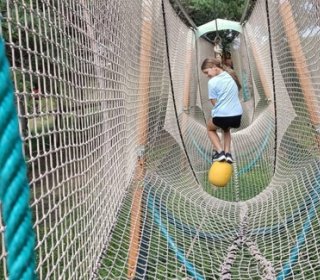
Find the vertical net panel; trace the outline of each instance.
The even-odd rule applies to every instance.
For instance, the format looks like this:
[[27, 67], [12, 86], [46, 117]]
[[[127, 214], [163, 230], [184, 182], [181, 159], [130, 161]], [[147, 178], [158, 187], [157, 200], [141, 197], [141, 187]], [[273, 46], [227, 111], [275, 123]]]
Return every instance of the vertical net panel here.
[[273, 98], [271, 69], [270, 56], [270, 52], [267, 17], [265, 3], [261, 1], [259, 1], [245, 26], [243, 33], [247, 43], [246, 45], [248, 49], [250, 66], [252, 70], [253, 80], [255, 84], [256, 91], [255, 102], [255, 114], [258, 115], [269, 105]]
[[[208, 82], [208, 78], [200, 72], [199, 75], [199, 86], [201, 90], [201, 101], [203, 108], [202, 108], [205, 115], [206, 119], [210, 119], [211, 117], [211, 106], [209, 102], [208, 101], [208, 88], [207, 90]], [[214, 57], [213, 44], [202, 38], [199, 38], [198, 43], [198, 51], [199, 49], [198, 57], [199, 55], [198, 66], [200, 70], [201, 68], [202, 62], [208, 57]]]
[[[270, 181], [273, 175], [274, 155], [274, 134], [275, 130], [274, 123], [274, 107], [271, 101], [273, 98], [270, 53], [268, 30], [267, 15], [265, 11], [265, 3], [260, 0], [256, 5], [248, 21], [244, 27], [243, 34], [240, 38], [244, 44], [238, 51], [244, 57], [240, 60], [244, 68], [240, 75], [246, 76], [249, 72], [253, 86], [251, 86], [251, 97], [254, 101], [246, 100], [242, 97], [244, 109], [248, 108], [244, 116], [250, 111], [248, 104], [255, 105], [255, 111], [253, 117], [253, 122], [250, 126], [242, 128], [233, 138], [233, 144], [237, 161], [236, 165], [237, 169], [239, 186], [239, 196], [240, 200], [245, 200], [253, 197], [260, 193]], [[242, 96], [248, 87], [246, 83], [243, 83]], [[244, 63], [250, 63], [249, 67]], [[247, 50], [241, 49], [246, 46]], [[238, 68], [242, 66], [234, 66]]]
[[[190, 93], [193, 81], [197, 79], [191, 72], [191, 82], [189, 92], [186, 88], [188, 61], [193, 61], [188, 50], [195, 51], [192, 39], [192, 34], [177, 17], [168, 2], [164, 1], [164, 14], [165, 20], [157, 16], [162, 15], [161, 6], [155, 3], [152, 7], [152, 42], [159, 42], [150, 49], [151, 61], [151, 69], [155, 69], [153, 63], [153, 57], [162, 57], [163, 74], [154, 72], [156, 78], [163, 77], [162, 83], [164, 91], [156, 93], [164, 95], [161, 102], [165, 102], [166, 110], [161, 111], [160, 124], [165, 124], [159, 127], [157, 136], [150, 141], [145, 147], [145, 176], [143, 180], [135, 179], [131, 183], [128, 194], [120, 211], [118, 221], [114, 229], [112, 238], [101, 260], [98, 278], [103, 279], [171, 279], [191, 276], [201, 280], [209, 274], [215, 279], [219, 274], [219, 266], [214, 263], [222, 263], [224, 257], [221, 253], [226, 251], [235, 236], [235, 232], [231, 230], [232, 226], [239, 223], [239, 217], [236, 210], [237, 206], [212, 198], [195, 179], [193, 170], [197, 176], [198, 181], [200, 170], [204, 175], [203, 168], [196, 163], [203, 160], [202, 155], [196, 149], [194, 143], [201, 142], [210, 147], [203, 118], [201, 122], [193, 120], [194, 112], [186, 112], [186, 104], [185, 93]], [[153, 118], [156, 112], [151, 111], [149, 98], [149, 118]], [[191, 159], [191, 167], [187, 157], [185, 147]], [[228, 222], [223, 213], [227, 214], [232, 222]], [[169, 45], [169, 54], [166, 50], [166, 39]], [[152, 71], [149, 83], [153, 84]], [[201, 166], [209, 164], [204, 160]], [[230, 242], [224, 242], [221, 236], [222, 236]], [[182, 34], [177, 41], [178, 32]], [[188, 106], [193, 107], [191, 100]]]
[[248, 50], [244, 36], [240, 33], [239, 35], [232, 44], [231, 49], [232, 59], [234, 62], [234, 69], [238, 76], [241, 82], [242, 88], [240, 92], [240, 96], [244, 110], [244, 113], [241, 120], [241, 125], [240, 130], [250, 125], [252, 121], [254, 112], [254, 92], [253, 87], [252, 74], [248, 54]]
[[45, 2], [36, 1], [7, 1], [3, 33], [6, 40], [8, 55], [11, 62], [22, 135], [25, 146], [25, 155], [28, 166], [28, 174], [33, 197], [31, 203], [34, 215], [34, 227], [37, 234], [37, 272], [40, 279], [89, 279], [91, 276], [111, 229], [135, 165], [131, 158], [136, 157], [137, 139], [135, 135], [137, 112], [131, 105], [137, 98], [137, 78], [131, 70], [133, 65], [138, 65], [139, 39], [135, 36], [123, 36], [125, 30], [141, 23], [128, 11], [138, 11], [141, 4], [140, 0], [123, 3], [113, 1], [106, 3], [102, 1], [58, 1]]
[[[259, 70], [257, 61], [262, 60], [269, 83], [273, 80], [267, 67], [270, 56], [263, 51], [263, 45], [266, 41], [266, 30], [260, 29], [261, 23], [265, 27], [261, 16], [269, 14], [271, 37], [272, 62], [274, 74], [275, 92], [275, 110], [276, 138], [266, 146], [264, 140], [256, 138], [257, 148], [263, 150], [261, 156], [267, 163], [263, 169], [268, 171], [268, 161], [273, 161], [272, 157], [273, 141], [277, 152], [275, 174], [263, 184], [268, 187], [260, 194], [247, 201], [248, 211], [247, 237], [265, 259], [260, 259], [260, 265], [272, 264], [274, 270], [271, 274], [278, 279], [317, 279], [319, 275], [319, 269], [316, 264], [319, 259], [319, 245], [316, 237], [319, 231], [318, 221], [319, 217], [319, 160], [317, 126], [318, 107], [317, 80], [318, 73], [314, 69], [314, 65], [318, 65], [318, 59], [312, 54], [317, 51], [315, 41], [319, 36], [319, 31], [314, 25], [318, 18], [318, 4], [314, 2], [303, 3], [299, 1], [276, 1], [272, 2], [258, 1], [245, 27], [244, 33], [248, 47], [250, 65], [255, 73], [251, 74], [257, 91], [266, 88], [263, 84], [263, 79], [257, 75]], [[253, 132], [254, 137], [260, 137], [258, 130], [264, 135], [264, 139], [268, 138], [273, 129], [268, 133], [268, 126], [274, 123], [273, 117], [261, 106], [264, 102], [260, 101], [261, 105], [256, 104], [256, 116], [255, 120], [249, 129], [259, 129]], [[258, 47], [258, 57], [253, 48]], [[313, 106], [308, 102], [311, 98]], [[264, 177], [260, 176], [256, 180], [260, 180]], [[254, 41], [260, 43], [254, 46]], [[260, 92], [256, 97], [261, 97]]]
[[[317, 50], [317, 41], [320, 35], [318, 27], [313, 24], [319, 20], [319, 5], [316, 0], [304, 4], [297, 1], [270, 4], [271, 30], [275, 64], [280, 66], [275, 75], [275, 81], [277, 90], [277, 106], [279, 114], [278, 121], [278, 159], [275, 179], [285, 184], [281, 191], [283, 196], [290, 194], [290, 199], [280, 204], [281, 213], [290, 208], [294, 214], [290, 213], [282, 214], [290, 232], [290, 239], [281, 234], [279, 240], [283, 245], [284, 260], [279, 271], [279, 277], [290, 277], [300, 279], [319, 278], [319, 270], [316, 263], [319, 258], [319, 245], [316, 237], [319, 231], [318, 221], [319, 215], [319, 138], [317, 132], [319, 121], [319, 89], [317, 85], [317, 79], [319, 72], [314, 67], [319, 64], [319, 58], [313, 55]], [[288, 243], [288, 249], [284, 245]]]

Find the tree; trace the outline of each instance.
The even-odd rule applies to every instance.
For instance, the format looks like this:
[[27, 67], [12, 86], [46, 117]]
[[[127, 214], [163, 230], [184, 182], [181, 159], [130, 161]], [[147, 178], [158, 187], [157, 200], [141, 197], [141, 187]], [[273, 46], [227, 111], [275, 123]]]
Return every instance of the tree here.
[[[220, 0], [181, 0], [180, 2], [183, 7], [190, 17], [198, 27], [199, 26], [217, 18], [226, 19], [236, 21], [240, 21], [244, 8], [245, 0], [230, 0], [226, 1]], [[175, 0], [170, 0], [173, 6], [180, 15], [180, 13], [177, 4]]]
[[[245, 0], [204, 0], [181, 0], [180, 2], [184, 9], [197, 26], [199, 26], [211, 21], [217, 18], [231, 20], [236, 21], [240, 21], [244, 8], [245, 4]], [[230, 30], [225, 30], [223, 31], [219, 31], [218, 34], [222, 39], [223, 48], [226, 50], [237, 34], [237, 32]], [[180, 10], [175, 0], [170, 0], [173, 6], [176, 11], [181, 17], [184, 22], [187, 24], [189, 23], [184, 19]], [[208, 38], [212, 40], [217, 36], [216, 32], [207, 34]]]

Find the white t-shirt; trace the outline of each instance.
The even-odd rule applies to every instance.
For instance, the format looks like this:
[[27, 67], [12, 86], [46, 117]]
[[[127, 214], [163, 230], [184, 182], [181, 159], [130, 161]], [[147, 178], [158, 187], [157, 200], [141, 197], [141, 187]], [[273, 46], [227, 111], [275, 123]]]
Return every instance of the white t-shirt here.
[[209, 99], [215, 99], [216, 103], [211, 112], [212, 117], [218, 117], [237, 116], [242, 115], [243, 111], [238, 95], [238, 88], [236, 83], [232, 77], [225, 70], [223, 72], [216, 76], [210, 79], [208, 83], [208, 91]]

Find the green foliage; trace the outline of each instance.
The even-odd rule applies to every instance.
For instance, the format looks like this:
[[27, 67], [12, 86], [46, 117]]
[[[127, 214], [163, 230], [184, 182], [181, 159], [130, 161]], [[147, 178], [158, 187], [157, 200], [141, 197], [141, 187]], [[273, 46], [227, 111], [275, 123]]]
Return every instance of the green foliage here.
[[242, 13], [244, 8], [245, 0], [231, 0], [227, 1], [217, 0], [181, 0], [181, 4], [189, 15], [193, 20], [197, 26], [199, 26], [213, 20], [213, 19], [218, 18], [231, 20], [238, 21], [241, 19]]
[[[226, 1], [218, 0], [180, 0], [180, 2], [186, 12], [196, 25], [200, 26], [217, 18], [230, 20], [235, 21], [240, 21], [245, 5], [246, 0], [230, 0]], [[215, 32], [207, 34], [207, 37], [212, 40], [218, 35], [222, 38], [222, 44], [224, 50], [228, 50], [229, 45], [237, 34], [237, 32], [230, 30], [224, 30], [217, 33]], [[174, 8], [180, 16], [181, 13], [178, 6], [174, 0], [170, 0]], [[188, 24], [186, 20], [182, 18], [182, 20]]]

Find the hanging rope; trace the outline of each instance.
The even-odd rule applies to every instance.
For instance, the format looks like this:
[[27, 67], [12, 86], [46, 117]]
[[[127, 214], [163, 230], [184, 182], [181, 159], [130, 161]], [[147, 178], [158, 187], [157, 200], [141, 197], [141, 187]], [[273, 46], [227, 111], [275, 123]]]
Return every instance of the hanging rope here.
[[220, 36], [219, 37], [218, 27], [217, 18], [218, 18], [217, 14], [216, 5], [216, 0], [214, 0], [214, 10], [215, 16], [214, 14], [215, 22], [215, 28], [216, 34], [214, 40], [213, 39], [214, 45], [214, 49], [215, 53], [216, 53], [220, 56], [222, 56], [222, 48], [221, 43], [222, 45], [222, 40]]
[[5, 243], [7, 254], [7, 267], [10, 280], [27, 280], [36, 279], [35, 270], [35, 259], [34, 254], [35, 240], [32, 228], [31, 213], [29, 206], [29, 188], [26, 173], [26, 167], [22, 151], [22, 142], [19, 135], [18, 119], [14, 104], [13, 89], [10, 78], [10, 74], [9, 63], [6, 57], [5, 52], [4, 41], [0, 37], [0, 150], [0, 197], [2, 205], [2, 218], [5, 225]]

